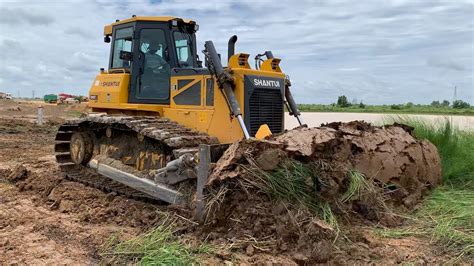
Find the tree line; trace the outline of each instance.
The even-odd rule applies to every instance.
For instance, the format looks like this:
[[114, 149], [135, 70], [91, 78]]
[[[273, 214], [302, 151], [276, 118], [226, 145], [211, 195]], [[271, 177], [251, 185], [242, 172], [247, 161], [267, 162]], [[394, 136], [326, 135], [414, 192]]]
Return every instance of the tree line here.
[[[455, 109], [459, 109], [470, 108], [470, 104], [469, 103], [462, 100], [455, 100], [452, 104], [447, 100], [440, 101], [436, 100], [431, 103], [430, 106], [437, 108], [447, 108], [451, 107]], [[336, 105], [343, 108], [349, 107], [355, 105], [352, 103], [350, 103], [345, 95], [343, 95], [338, 97]], [[403, 105], [398, 105], [394, 104], [390, 106], [392, 110], [393, 109], [402, 109], [400, 108], [405, 107], [409, 108], [414, 106], [414, 104], [410, 102], [407, 103]], [[357, 104], [359, 108], [365, 108], [366, 105], [361, 101], [361, 102]]]

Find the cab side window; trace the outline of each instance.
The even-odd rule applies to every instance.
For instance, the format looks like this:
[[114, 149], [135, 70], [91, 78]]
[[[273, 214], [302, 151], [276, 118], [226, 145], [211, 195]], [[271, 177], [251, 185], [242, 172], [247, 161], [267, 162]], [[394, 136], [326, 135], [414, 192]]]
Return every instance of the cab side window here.
[[129, 61], [124, 60], [120, 59], [120, 51], [132, 52], [132, 43], [133, 31], [133, 27], [127, 27], [129, 28], [117, 29], [117, 31], [116, 29], [113, 49], [112, 68], [128, 68], [131, 66], [131, 62]]
[[190, 68], [194, 66], [193, 61], [191, 43], [192, 37], [191, 35], [187, 33], [179, 32], [175, 31], [173, 34], [174, 39], [175, 43], [176, 51], [178, 62], [179, 67], [188, 68]]

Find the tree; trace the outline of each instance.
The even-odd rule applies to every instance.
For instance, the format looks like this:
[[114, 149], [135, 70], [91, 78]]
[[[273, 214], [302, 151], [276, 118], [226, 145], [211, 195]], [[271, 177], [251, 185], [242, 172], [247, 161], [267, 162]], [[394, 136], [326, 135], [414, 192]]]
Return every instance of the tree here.
[[456, 100], [454, 101], [453, 102], [452, 107], [456, 109], [470, 108], [470, 104], [461, 100]]
[[340, 96], [339, 96], [337, 101], [337, 105], [340, 107], [349, 107], [350, 105], [348, 101], [346, 96], [344, 95]]
[[415, 105], [411, 102], [407, 102], [405, 105], [406, 108], [411, 108]]
[[440, 104], [444, 107], [449, 107], [450, 103], [448, 100], [442, 100], [444, 101]]
[[366, 106], [362, 101], [359, 103], [359, 108], [364, 109]]
[[390, 107], [391, 109], [396, 110], [400, 110], [403, 108], [401, 106], [396, 104], [392, 104]]
[[440, 102], [438, 101], [432, 101], [432, 103], [430, 105], [434, 107], [440, 107]]

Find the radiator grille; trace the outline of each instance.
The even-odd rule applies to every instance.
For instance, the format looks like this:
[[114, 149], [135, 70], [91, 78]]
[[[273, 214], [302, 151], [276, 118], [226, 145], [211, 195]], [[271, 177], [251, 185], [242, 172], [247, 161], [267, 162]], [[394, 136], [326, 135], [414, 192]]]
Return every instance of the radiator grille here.
[[259, 128], [263, 124], [267, 124], [272, 132], [273, 133], [279, 133], [283, 131], [283, 102], [282, 98], [281, 91], [277, 89], [255, 88], [249, 100], [249, 110], [250, 134], [254, 137]]

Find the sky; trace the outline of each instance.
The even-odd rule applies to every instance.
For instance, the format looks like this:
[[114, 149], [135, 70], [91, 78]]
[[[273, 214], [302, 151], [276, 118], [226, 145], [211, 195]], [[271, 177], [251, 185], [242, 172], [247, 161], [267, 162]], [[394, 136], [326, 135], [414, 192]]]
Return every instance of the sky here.
[[238, 35], [236, 51], [251, 54], [249, 63], [253, 67], [255, 54], [271, 50], [275, 57], [282, 58], [281, 67], [292, 80], [292, 90], [297, 103], [334, 103], [339, 95], [346, 95], [350, 101], [378, 104], [413, 103], [428, 104], [435, 100], [453, 100], [455, 87], [458, 98], [474, 104], [474, 0], [428, 1], [401, 0], [385, 1], [381, 0], [339, 1], [305, 0], [299, 1], [275, 0], [210, 0], [202, 1], [180, 0], [113, 0], [84, 1], [80, 0], [0, 0], [0, 91], [23, 97], [40, 96], [45, 94], [65, 92], [86, 95], [99, 69], [108, 65], [109, 53], [109, 44], [103, 42], [103, 25], [133, 16], [175, 16], [194, 20], [201, 26], [197, 34], [199, 52], [203, 49], [204, 41], [213, 40], [217, 49], [225, 59], [228, 38], [234, 34]]

